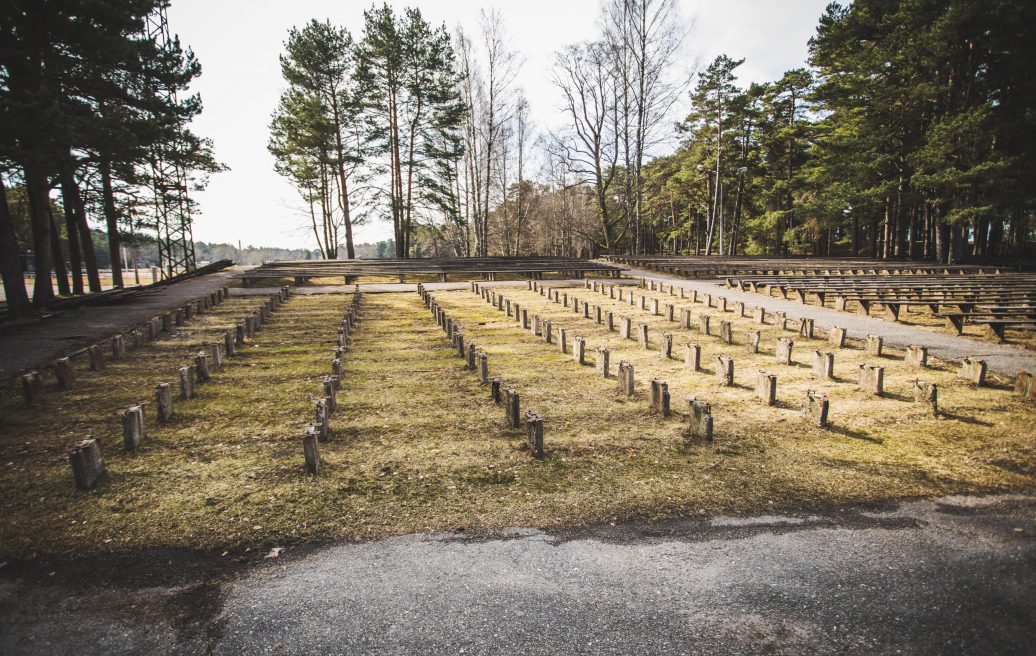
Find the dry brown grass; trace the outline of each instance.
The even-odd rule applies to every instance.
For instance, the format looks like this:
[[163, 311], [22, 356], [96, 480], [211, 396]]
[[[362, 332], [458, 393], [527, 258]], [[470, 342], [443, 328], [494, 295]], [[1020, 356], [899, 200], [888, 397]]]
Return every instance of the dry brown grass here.
[[[874, 400], [855, 390], [854, 369], [868, 358], [856, 347], [836, 353], [836, 381], [813, 382], [808, 368], [773, 364], [773, 326], [763, 335], [767, 353], [749, 357], [743, 345], [724, 346], [714, 338], [703, 338], [703, 364], [711, 370], [716, 353], [734, 354], [738, 387], [720, 388], [709, 374], [684, 371], [682, 361], [667, 361], [530, 291], [503, 292], [588, 339], [588, 356], [602, 343], [636, 366], [639, 390], [631, 400], [620, 398], [615, 379], [605, 380], [525, 331], [470, 292], [441, 292], [435, 295], [489, 357], [491, 373], [520, 391], [523, 407], [545, 414], [547, 458], [539, 462], [528, 456], [522, 432], [506, 428], [504, 413], [454, 352], [416, 294], [366, 294], [360, 322], [347, 356], [345, 381], [319, 478], [304, 474], [299, 430], [310, 419], [319, 377], [328, 370], [336, 323], [349, 299], [345, 296], [294, 297], [248, 348], [201, 390], [198, 400], [176, 404], [177, 421], [151, 430], [139, 454], [122, 453], [116, 411], [151, 394], [154, 383], [170, 377], [197, 345], [169, 339], [144, 348], [148, 358], [115, 364], [103, 373], [86, 375], [74, 392], [50, 397], [42, 411], [7, 405], [9, 423], [0, 442], [0, 550], [7, 557], [39, 552], [107, 550], [158, 546], [241, 549], [336, 538], [359, 539], [420, 530], [487, 529], [512, 525], [552, 526], [625, 518], [737, 512], [948, 493], [1031, 489], [1036, 478], [1031, 425], [1036, 413], [1001, 389], [972, 389], [942, 365], [920, 375], [941, 384], [946, 416], [932, 419], [904, 396], [914, 375], [896, 354], [884, 359], [890, 397]], [[677, 411], [684, 396], [703, 396], [713, 403], [717, 439], [713, 445], [684, 442], [684, 417], [661, 418], [650, 414], [643, 382], [652, 375], [668, 380]], [[74, 490], [65, 454], [68, 446], [86, 435], [101, 436], [111, 474], [96, 490]], [[833, 429], [808, 426], [795, 407], [808, 386], [831, 394]], [[761, 367], [778, 374], [779, 408], [763, 408], [754, 400], [749, 373]], [[580, 289], [579, 295], [630, 313], [632, 308]], [[634, 310], [655, 332], [668, 322]], [[671, 325], [680, 344], [700, 337]], [[742, 343], [749, 320], [736, 320], [735, 335]], [[795, 344], [800, 363], [807, 345]]]

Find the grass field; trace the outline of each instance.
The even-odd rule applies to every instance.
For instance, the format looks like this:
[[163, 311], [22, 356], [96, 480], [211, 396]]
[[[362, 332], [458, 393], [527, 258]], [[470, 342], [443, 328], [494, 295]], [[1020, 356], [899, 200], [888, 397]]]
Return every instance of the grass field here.
[[[663, 327], [673, 333], [676, 358], [688, 340], [702, 343], [703, 372], [686, 371], [681, 360], [668, 360], [531, 291], [506, 289], [503, 293], [575, 335], [586, 336], [590, 362], [600, 344], [610, 348], [613, 371], [620, 359], [633, 362], [638, 382], [634, 397], [620, 397], [617, 384], [535, 337], [469, 291], [435, 293], [439, 301], [489, 357], [490, 372], [521, 392], [522, 406], [545, 415], [546, 459], [534, 460], [527, 451], [523, 431], [507, 428], [504, 413], [452, 349], [416, 293], [367, 294], [346, 358], [345, 374], [319, 478], [305, 474], [299, 434], [311, 417], [320, 377], [329, 371], [336, 326], [349, 300], [346, 295], [294, 296], [274, 315], [273, 321], [189, 402], [175, 402], [175, 421], [158, 427], [149, 408], [148, 434], [138, 453], [123, 453], [118, 412], [133, 402], [150, 399], [155, 383], [175, 378], [176, 368], [257, 300], [237, 297], [176, 334], [138, 349], [137, 356], [98, 373], [84, 372], [76, 389], [52, 393], [41, 407], [27, 408], [8, 398], [0, 431], [0, 556], [172, 547], [227, 550], [228, 557], [301, 542], [368, 538], [415, 531], [480, 531], [514, 525], [551, 526], [693, 514], [743, 513], [959, 492], [1031, 490], [1036, 482], [1033, 427], [1036, 408], [1013, 397], [1004, 379], [980, 390], [956, 379], [954, 367], [940, 362], [924, 372], [908, 368], [897, 351], [883, 357], [888, 395], [876, 399], [856, 390], [856, 367], [875, 360], [856, 343], [835, 352], [835, 381], [812, 379], [807, 350], [829, 348], [825, 340], [797, 340], [793, 367], [774, 363], [777, 327], [764, 327], [761, 354], [749, 354], [743, 343], [752, 321], [732, 318], [736, 343], [729, 346], [588, 290], [569, 291], [646, 323], [655, 337]], [[101, 438], [110, 475], [86, 493], [72, 487], [67, 448], [87, 435]], [[713, 445], [686, 439], [685, 398], [692, 395], [712, 402], [717, 437]], [[832, 428], [822, 429], [806, 423], [797, 409], [808, 387], [830, 396]], [[650, 413], [645, 382], [653, 376], [668, 381], [676, 414], [666, 419]], [[943, 415], [936, 419], [909, 398], [914, 377], [939, 383]], [[751, 389], [760, 368], [778, 375], [778, 407], [760, 406]], [[735, 387], [721, 387], [710, 373], [720, 352], [734, 356]]]

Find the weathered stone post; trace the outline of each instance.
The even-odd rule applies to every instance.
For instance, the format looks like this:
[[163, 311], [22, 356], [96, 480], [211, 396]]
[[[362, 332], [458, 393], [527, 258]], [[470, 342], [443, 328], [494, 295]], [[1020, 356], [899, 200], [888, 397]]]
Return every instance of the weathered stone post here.
[[664, 417], [670, 416], [670, 395], [667, 383], [658, 379], [651, 379], [651, 402], [652, 410]]
[[321, 463], [319, 444], [319, 436], [318, 429], [314, 426], [308, 426], [305, 431], [302, 437], [304, 454], [307, 472], [313, 475], [319, 475]]
[[610, 364], [609, 360], [610, 356], [610, 351], [604, 347], [597, 347], [597, 353], [595, 361], [595, 366], [597, 373], [601, 374], [604, 378], [608, 378], [610, 371]]
[[228, 331], [223, 333], [223, 348], [226, 356], [233, 356], [236, 352], [236, 345], [233, 337], [231, 333]]
[[627, 361], [620, 361], [618, 369], [618, 380], [620, 393], [627, 397], [633, 396], [635, 383], [634, 376], [634, 368], [632, 364]]
[[105, 473], [105, 465], [99, 442], [96, 438], [81, 440], [70, 452], [69, 457], [75, 483], [78, 488], [86, 490], [92, 488]]
[[1036, 376], [1032, 373], [1020, 369], [1016, 374], [1014, 389], [1014, 394], [1024, 400], [1032, 400], [1036, 399], [1036, 385], [1034, 385], [1034, 380]]
[[605, 318], [605, 324], [609, 332], [615, 331], [614, 316], [613, 311], [607, 311]]
[[124, 358], [126, 352], [124, 336], [122, 335], [117, 335], [111, 338], [112, 360], [120, 360]]
[[573, 342], [573, 358], [578, 365], [585, 365], [585, 339], [579, 336], [575, 336]]
[[868, 334], [866, 340], [866, 352], [881, 358], [883, 347], [883, 338], [876, 335]]
[[328, 441], [329, 437], [329, 404], [325, 398], [320, 398], [315, 403], [315, 424], [319, 441]]
[[520, 411], [520, 400], [518, 391], [512, 388], [508, 388], [504, 390], [505, 398], [506, 414], [508, 425], [512, 428], [519, 428], [521, 416]]
[[716, 363], [715, 376], [723, 386], [732, 386], [734, 379], [734, 361], [730, 357], [723, 355], [716, 356]]
[[490, 381], [491, 398], [495, 404], [499, 404], [502, 400], [501, 393], [501, 380], [498, 378], [492, 378]]
[[936, 383], [930, 383], [919, 380], [913, 381], [913, 397], [915, 402], [924, 403], [929, 407], [933, 415], [938, 415], [938, 391]]
[[732, 325], [730, 321], [725, 320], [721, 320], [719, 335], [720, 340], [726, 344], [733, 344], [732, 329]]
[[64, 357], [55, 361], [54, 368], [59, 388], [65, 390], [71, 389], [75, 385], [76, 379], [76, 373], [75, 368], [70, 358]]
[[792, 353], [794, 341], [789, 338], [782, 337], [778, 337], [776, 343], [776, 358], [778, 363], [788, 365], [792, 364]]
[[688, 329], [692, 329], [692, 310], [689, 308], [680, 308], [680, 319], [679, 323], [682, 328]]
[[671, 333], [662, 331], [661, 335], [660, 354], [663, 359], [672, 359], [672, 351], [673, 337]]
[[174, 322], [176, 326], [183, 326], [185, 323], [185, 311], [183, 307], [174, 309]]
[[180, 392], [180, 396], [181, 400], [188, 400], [194, 398], [195, 392], [196, 369], [195, 365], [188, 365], [179, 368]]
[[563, 354], [568, 353], [567, 338], [567, 329], [559, 326], [558, 329], [558, 340], [557, 340], [559, 351]]
[[702, 334], [706, 335], [710, 335], [710, 327], [711, 315], [703, 314], [699, 316], [699, 327]]
[[476, 371], [477, 348], [475, 343], [469, 341], [467, 347], [467, 353], [466, 368], [470, 371]]
[[163, 331], [171, 334], [173, 331], [173, 313], [168, 312], [161, 315], [162, 327]]
[[333, 414], [337, 406], [337, 393], [336, 382], [332, 376], [324, 376], [321, 382], [322, 384], [323, 397], [327, 403], [327, 408], [329, 413]]
[[547, 319], [543, 319], [541, 326], [541, 335], [544, 341], [549, 344], [553, 342], [553, 329], [552, 322]]
[[771, 406], [776, 405], [776, 396], [777, 376], [759, 370], [756, 384], [755, 391], [758, 398], [762, 401], [764, 405]]
[[673, 322], [676, 320], [675, 315], [676, 305], [667, 302], [664, 306], [664, 315], [667, 321]]
[[215, 342], [210, 345], [211, 357], [211, 366], [217, 370], [222, 369], [224, 363], [223, 352], [223, 344], [220, 342]]
[[719, 311], [724, 312], [728, 311], [727, 308], [727, 301], [726, 297], [721, 296], [716, 299], [717, 303], [717, 307]]
[[637, 323], [637, 332], [638, 342], [642, 348], [649, 349], [648, 325], [645, 323]]
[[484, 351], [479, 350], [476, 354], [477, 365], [477, 369], [479, 373], [480, 383], [484, 385], [490, 382], [489, 376], [488, 357]]
[[642, 295], [639, 298], [639, 309], [642, 310], [646, 311], [648, 309], [647, 306], [647, 297], [646, 297]]
[[543, 438], [543, 416], [531, 411], [526, 411], [524, 416], [525, 422], [527, 441], [532, 456], [539, 459], [544, 457]]
[[829, 336], [829, 342], [839, 349], [844, 348], [846, 337], [846, 331], [844, 328], [832, 327]]
[[819, 427], [824, 428], [828, 426], [829, 400], [826, 394], [822, 394], [808, 389], [802, 411], [805, 417]]
[[883, 367], [869, 364], [860, 364], [859, 389], [866, 392], [879, 396], [883, 395], [883, 378], [884, 372]]
[[332, 375], [338, 376], [341, 378], [343, 374], [343, 362], [341, 358], [334, 358], [331, 363]]
[[905, 362], [909, 365], [920, 368], [925, 368], [927, 365], [927, 347], [915, 345], [911, 345], [906, 348]]
[[766, 319], [765, 321], [766, 315], [765, 308], [761, 307], [756, 307], [753, 312], [753, 316], [754, 320], [757, 324], [766, 324]]
[[245, 342], [245, 323], [237, 323], [235, 326], [235, 338], [234, 340], [235, 346], [239, 347], [244, 346]]
[[698, 371], [700, 368], [701, 348], [700, 344], [690, 343], [685, 344], [685, 369], [688, 369], [692, 371]]
[[833, 378], [834, 353], [830, 352], [822, 352], [819, 350], [814, 350], [812, 360], [812, 375], [819, 378], [829, 379]]
[[522, 307], [520, 311], [521, 315], [521, 325], [522, 329], [529, 329], [529, 320], [528, 311], [526, 308]]
[[541, 330], [540, 319], [539, 315], [534, 314], [531, 318], [530, 330], [533, 336], [541, 336]]
[[963, 360], [961, 368], [958, 374], [958, 378], [964, 379], [977, 386], [984, 386], [987, 369], [986, 361], [967, 357]]
[[161, 383], [156, 386], [156, 418], [158, 422], [163, 423], [169, 421], [172, 415], [173, 400], [172, 393], [172, 387], [170, 383]]
[[195, 364], [197, 379], [199, 383], [208, 381], [210, 379], [210, 375], [208, 357], [206, 353], [202, 352], [195, 355]]
[[123, 412], [122, 417], [122, 425], [124, 444], [125, 449], [129, 451], [135, 451], [138, 447], [144, 435], [144, 417], [143, 406], [139, 405], [133, 405]]
[[604, 312], [603, 308], [599, 305], [594, 305], [594, 319], [596, 323], [600, 324], [604, 324]]
[[623, 339], [632, 339], [632, 318], [625, 316], [620, 316], [620, 337]]
[[704, 402], [695, 398], [687, 399], [689, 406], [689, 421], [687, 437], [691, 438], [696, 437], [703, 438], [708, 442], [713, 442], [713, 421], [710, 404]]
[[787, 316], [786, 312], [782, 311], [774, 311], [774, 317], [775, 325], [782, 330], [787, 330]]
[[750, 352], [758, 354], [761, 340], [761, 335], [760, 331], [750, 330], [747, 334], [747, 345]]
[[100, 345], [90, 345], [87, 350], [90, 369], [94, 371], [99, 371], [104, 369], [106, 365], [106, 362], [103, 349]]
[[745, 303], [741, 301], [737, 301], [735, 304], [735, 315], [742, 318], [746, 316], [746, 312]]
[[814, 319], [810, 318], [802, 318], [800, 320], [799, 335], [804, 338], [811, 339], [814, 337]]
[[651, 298], [651, 314], [656, 316], [660, 315], [660, 301], [656, 298]]

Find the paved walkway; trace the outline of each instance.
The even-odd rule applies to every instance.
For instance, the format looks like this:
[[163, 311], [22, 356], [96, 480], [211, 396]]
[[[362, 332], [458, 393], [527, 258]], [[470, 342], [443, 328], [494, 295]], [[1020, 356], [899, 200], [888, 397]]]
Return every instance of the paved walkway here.
[[0, 327], [0, 383], [7, 381], [24, 371], [43, 365], [65, 354], [79, 349], [171, 309], [189, 300], [226, 285], [231, 272], [223, 271], [161, 287], [133, 299], [109, 305], [89, 306], [75, 310], [57, 311], [38, 321]]
[[1012, 376], [1019, 370], [1036, 371], [1036, 353], [1013, 345], [1001, 345], [938, 332], [921, 327], [905, 325], [872, 317], [804, 304], [797, 302], [729, 288], [720, 280], [692, 280], [640, 268], [629, 268], [627, 275], [662, 281], [690, 290], [695, 289], [704, 292], [722, 295], [732, 302], [743, 301], [748, 306], [762, 306], [768, 311], [784, 311], [792, 318], [813, 318], [817, 329], [826, 331], [836, 325], [846, 329], [849, 337], [861, 339], [868, 334], [880, 335], [888, 345], [902, 347], [915, 344], [927, 346], [931, 356], [948, 361], [958, 361], [970, 355], [986, 360], [989, 370]]
[[136, 563], [116, 554], [84, 562], [13, 564], [0, 568], [0, 652], [8, 656], [68, 653], [140, 654], [368, 654], [1031, 654], [1036, 636], [1036, 496], [954, 497], [875, 507], [842, 506], [819, 512], [686, 520], [553, 532], [513, 528], [488, 539], [422, 534], [356, 544], [338, 544], [307, 552], [290, 550], [226, 578], [233, 557], [157, 553], [136, 555]]

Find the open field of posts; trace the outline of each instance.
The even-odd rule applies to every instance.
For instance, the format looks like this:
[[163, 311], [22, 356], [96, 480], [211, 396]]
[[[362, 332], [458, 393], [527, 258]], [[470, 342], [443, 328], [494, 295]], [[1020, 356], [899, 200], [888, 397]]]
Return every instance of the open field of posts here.
[[164, 547], [216, 549], [235, 554], [305, 541], [366, 538], [418, 531], [480, 531], [516, 525], [561, 526], [632, 518], [741, 513], [940, 494], [1031, 489], [1036, 477], [1031, 428], [1036, 415], [1031, 376], [1008, 377], [987, 371], [984, 362], [941, 362], [920, 345], [891, 349], [878, 336], [815, 328], [811, 319], [783, 315], [725, 299], [720, 285], [710, 294], [652, 281], [596, 278], [579, 281], [476, 282], [374, 294], [341, 284], [339, 293], [301, 295], [286, 287], [256, 296], [208, 296], [22, 378], [3, 396], [0, 447], [0, 542], [4, 556]]

